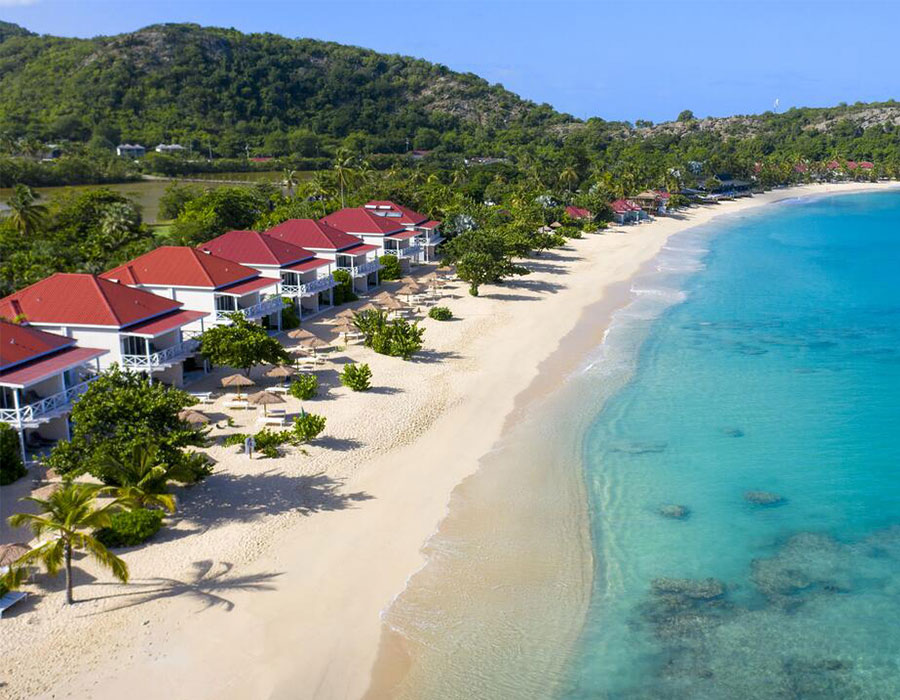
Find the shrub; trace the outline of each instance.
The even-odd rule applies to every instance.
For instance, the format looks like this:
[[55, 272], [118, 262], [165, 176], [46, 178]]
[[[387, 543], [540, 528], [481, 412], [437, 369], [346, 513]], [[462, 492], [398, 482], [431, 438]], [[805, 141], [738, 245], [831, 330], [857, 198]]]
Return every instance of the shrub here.
[[109, 525], [95, 532], [95, 536], [105, 547], [121, 547], [134, 546], [144, 542], [155, 534], [161, 528], [163, 517], [163, 512], [156, 510], [135, 509], [137, 510], [116, 512], [111, 516]]
[[364, 336], [365, 345], [371, 348], [380, 354], [402, 357], [407, 360], [422, 347], [422, 338], [424, 334], [424, 329], [419, 327], [417, 322], [411, 324], [404, 319], [396, 319], [388, 321], [386, 312], [373, 310], [355, 314], [353, 322]]
[[319, 415], [310, 413], [302, 412], [301, 415], [294, 418], [294, 423], [293, 436], [296, 442], [301, 443], [309, 442], [313, 440], [324, 430], [326, 422], [326, 417]]
[[318, 378], [312, 374], [303, 374], [296, 377], [292, 382], [290, 386], [290, 394], [296, 398], [302, 400], [308, 400], [318, 396]]
[[0, 423], [0, 486], [4, 486], [12, 483], [27, 473], [20, 452], [17, 432], [7, 423]]
[[342, 384], [354, 391], [367, 391], [371, 386], [371, 380], [372, 374], [369, 365], [364, 363], [362, 364], [350, 364], [346, 365], [340, 375], [340, 380]]
[[378, 275], [382, 281], [399, 280], [403, 275], [399, 258], [393, 255], [385, 254], [378, 259], [382, 267]]
[[294, 304], [294, 300], [289, 297], [283, 297], [282, 299], [285, 305], [282, 310], [282, 330], [290, 330], [299, 327], [300, 323], [300, 317]]
[[446, 321], [452, 319], [453, 315], [449, 308], [444, 306], [435, 306], [430, 309], [428, 314], [430, 318], [440, 321]]
[[333, 272], [332, 275], [337, 284], [333, 291], [334, 304], [338, 305], [357, 300], [358, 298], [353, 289], [353, 279], [350, 273], [346, 270], [338, 269]]
[[379, 333], [380, 333], [388, 322], [386, 312], [379, 310], [370, 310], [355, 313], [353, 319], [353, 323], [364, 337], [364, 341], [367, 346], [371, 346], [372, 339]]
[[229, 446], [242, 445], [248, 436], [248, 434], [236, 433], [229, 435], [225, 436], [223, 443], [224, 446], [229, 447]]
[[[279, 455], [278, 447], [286, 443], [293, 442], [293, 434], [290, 430], [284, 431], [274, 431], [264, 428], [253, 436], [255, 444], [254, 450], [259, 452], [268, 458], [277, 458]], [[244, 442], [249, 435], [247, 434], [237, 433], [225, 437], [224, 442], [224, 446], [232, 446], [239, 445], [243, 448]]]

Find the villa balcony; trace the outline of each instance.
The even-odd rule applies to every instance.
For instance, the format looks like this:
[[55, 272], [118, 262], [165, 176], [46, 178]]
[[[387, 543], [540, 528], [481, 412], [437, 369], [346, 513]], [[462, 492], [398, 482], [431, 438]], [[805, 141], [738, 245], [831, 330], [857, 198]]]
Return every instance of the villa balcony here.
[[422, 251], [422, 247], [417, 244], [402, 248], [397, 249], [387, 248], [384, 249], [385, 254], [393, 255], [399, 258], [412, 258], [418, 255]]
[[34, 428], [57, 417], [65, 415], [69, 413], [75, 400], [84, 393], [92, 382], [96, 380], [98, 376], [94, 376], [62, 392], [57, 393], [30, 404], [17, 408], [0, 408], [0, 422], [4, 422], [18, 428]]
[[304, 284], [294, 285], [288, 285], [282, 284], [281, 289], [283, 295], [291, 297], [303, 297], [314, 296], [319, 293], [333, 288], [338, 285], [331, 275], [326, 276]]
[[187, 339], [182, 342], [148, 355], [122, 355], [123, 367], [140, 371], [151, 371], [164, 369], [176, 364], [196, 352], [199, 347], [199, 341], [195, 339]]
[[376, 259], [365, 263], [359, 266], [349, 267], [339, 267], [339, 269], [344, 269], [351, 273], [352, 277], [364, 277], [380, 270], [382, 266]]
[[242, 313], [249, 320], [255, 320], [277, 312], [282, 309], [285, 305], [281, 297], [279, 296], [268, 299], [249, 307], [230, 310], [216, 310], [216, 322], [229, 322], [228, 316], [233, 313]]

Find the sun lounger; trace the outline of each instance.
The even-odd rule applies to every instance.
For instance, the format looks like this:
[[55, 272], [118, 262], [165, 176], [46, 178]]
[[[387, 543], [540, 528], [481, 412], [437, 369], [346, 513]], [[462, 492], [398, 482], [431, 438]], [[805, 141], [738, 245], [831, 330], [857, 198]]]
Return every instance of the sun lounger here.
[[197, 403], [204, 404], [208, 404], [212, 403], [212, 396], [211, 392], [191, 392], [191, 396], [195, 398]]
[[289, 393], [290, 389], [288, 386], [277, 385], [279, 386], [273, 386], [268, 388], [267, 391], [277, 394], [285, 394]]
[[268, 415], [259, 416], [257, 419], [257, 424], [283, 426], [286, 424], [286, 415], [284, 410], [270, 410]]
[[225, 401], [224, 406], [227, 409], [250, 409], [250, 404], [246, 398], [239, 398], [234, 397], [229, 399]]
[[2, 617], [4, 611], [5, 611], [17, 603], [23, 600], [27, 597], [28, 593], [21, 591], [11, 591], [0, 598], [0, 617]]

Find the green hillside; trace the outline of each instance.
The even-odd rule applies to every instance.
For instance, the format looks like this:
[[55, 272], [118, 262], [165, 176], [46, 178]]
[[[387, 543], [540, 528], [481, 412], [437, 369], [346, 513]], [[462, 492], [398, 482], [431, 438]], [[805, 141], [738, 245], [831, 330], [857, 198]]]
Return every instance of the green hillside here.
[[314, 157], [322, 143], [344, 138], [356, 131], [366, 135], [369, 152], [401, 152], [411, 147], [432, 148], [442, 143], [457, 151], [467, 138], [517, 124], [540, 127], [572, 120], [547, 106], [538, 106], [472, 74], [461, 74], [427, 61], [308, 39], [290, 39], [270, 34], [244, 34], [232, 29], [207, 28], [188, 24], [154, 25], [126, 35], [80, 39], [34, 35], [14, 25], [2, 23], [0, 35], [0, 131], [47, 140], [88, 141], [93, 135], [108, 141], [133, 141], [149, 144], [178, 141], [224, 156], [243, 155], [246, 147], [267, 149], [273, 156], [288, 152]]

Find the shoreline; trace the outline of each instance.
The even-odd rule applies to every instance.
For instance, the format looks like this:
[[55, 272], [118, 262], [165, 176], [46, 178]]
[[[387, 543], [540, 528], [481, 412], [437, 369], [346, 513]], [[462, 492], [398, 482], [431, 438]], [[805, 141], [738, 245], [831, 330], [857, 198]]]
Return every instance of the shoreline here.
[[[394, 391], [375, 396], [342, 394], [320, 407], [329, 419], [328, 434], [350, 446], [342, 450], [311, 447], [309, 456], [250, 465], [252, 474], [326, 475], [333, 482], [326, 505], [298, 515], [286, 506], [274, 519], [265, 510], [243, 523], [202, 521], [202, 511], [193, 522], [190, 509], [175, 529], [198, 533], [127, 552], [136, 583], [164, 575], [182, 583], [181, 595], [170, 594], [115, 609], [108, 591], [123, 597], [134, 594], [100, 574], [96, 583], [78, 582], [83, 603], [63, 611], [50, 600], [3, 620], [18, 647], [4, 654], [2, 694], [20, 698], [54, 690], [57, 697], [111, 697], [127, 686], [137, 698], [166, 692], [173, 697], [361, 697], [367, 690], [381, 635], [381, 614], [406, 588], [412, 576], [427, 563], [421, 547], [447, 517], [451, 495], [493, 449], [515, 414], [540, 394], [539, 383], [559, 369], [552, 360], [587, 308], [607, 298], [613, 286], [631, 279], [672, 234], [707, 223], [716, 217], [799, 196], [894, 189], [895, 182], [870, 185], [828, 185], [791, 188], [688, 212], [678, 219], [666, 218], [572, 241], [564, 250], [528, 261], [545, 269], [502, 286], [485, 288], [483, 298], [471, 299], [458, 283], [448, 304], [460, 320], [442, 326], [427, 322], [426, 345], [433, 350], [433, 361], [398, 363], [354, 347], [347, 354], [371, 363], [378, 383], [387, 380]], [[206, 559], [226, 573], [191, 582], [185, 575]], [[96, 634], [93, 654], [64, 646], [88, 631]], [[43, 652], [58, 652], [56, 670], [42, 666]], [[148, 672], [158, 679], [151, 690], [144, 685]], [[226, 600], [228, 605], [208, 602], [210, 594]], [[223, 453], [223, 467], [239, 461]], [[269, 488], [290, 488], [283, 478]]]

